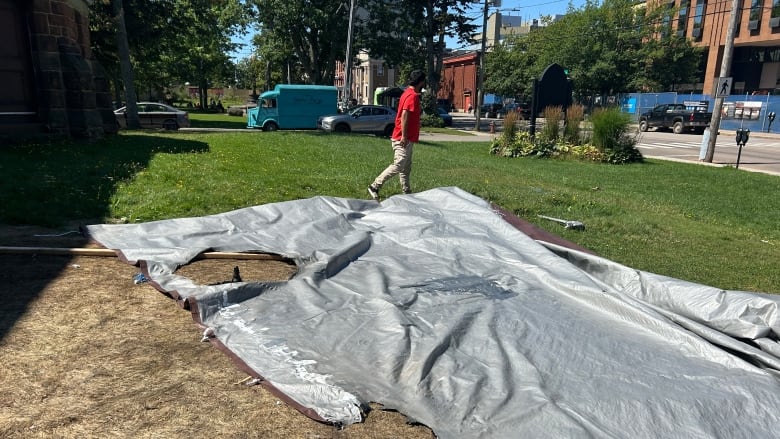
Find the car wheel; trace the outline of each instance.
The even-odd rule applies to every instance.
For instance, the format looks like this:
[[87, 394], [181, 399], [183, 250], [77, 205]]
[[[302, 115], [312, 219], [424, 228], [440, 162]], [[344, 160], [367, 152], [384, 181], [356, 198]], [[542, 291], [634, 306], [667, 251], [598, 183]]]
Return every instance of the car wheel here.
[[162, 125], [165, 130], [176, 130], [178, 129], [178, 125], [176, 121], [172, 120], [168, 119], [170, 120], [165, 120]]
[[391, 137], [394, 129], [394, 125], [389, 125], [387, 126], [386, 126], [383, 133], [384, 137]]
[[681, 134], [683, 131], [683, 126], [681, 122], [675, 122], [673, 126], [673, 133], [676, 134]]
[[334, 131], [336, 132], [343, 133], [349, 133], [351, 130], [348, 124], [342, 123], [340, 123], [334, 127]]
[[264, 125], [263, 130], [266, 131], [276, 131], [279, 129], [278, 125], [274, 122], [268, 122]]
[[646, 120], [641, 120], [639, 123], [639, 130], [642, 132], [646, 132], [648, 129], [648, 124]]

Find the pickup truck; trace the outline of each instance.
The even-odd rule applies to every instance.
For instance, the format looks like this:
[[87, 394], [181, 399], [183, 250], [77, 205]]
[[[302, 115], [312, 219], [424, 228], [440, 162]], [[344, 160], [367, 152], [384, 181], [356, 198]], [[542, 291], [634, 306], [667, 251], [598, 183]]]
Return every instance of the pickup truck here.
[[703, 133], [705, 128], [709, 125], [712, 113], [704, 111], [693, 110], [687, 109], [685, 105], [681, 104], [663, 104], [656, 106], [651, 110], [640, 115], [639, 122], [639, 131], [646, 132], [649, 128], [664, 129], [671, 129], [675, 134], [679, 134], [685, 131], [693, 131], [699, 134]]

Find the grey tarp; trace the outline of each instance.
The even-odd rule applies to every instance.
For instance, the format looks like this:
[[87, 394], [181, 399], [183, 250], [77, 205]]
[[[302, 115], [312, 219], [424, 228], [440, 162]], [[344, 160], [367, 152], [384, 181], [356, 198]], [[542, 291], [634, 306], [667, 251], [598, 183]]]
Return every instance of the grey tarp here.
[[[364, 404], [376, 401], [432, 428], [440, 438], [510, 437], [689, 438], [766, 438], [780, 435], [780, 381], [778, 296], [721, 290], [635, 270], [586, 253], [535, 240], [511, 225], [485, 201], [456, 188], [442, 188], [406, 196], [396, 196], [381, 202], [325, 197], [270, 204], [206, 217], [177, 219], [141, 224], [88, 226], [88, 234], [107, 247], [120, 250], [129, 261], [144, 261], [156, 286], [192, 303], [197, 318], [230, 353], [296, 403], [312, 410], [323, 420], [346, 424], [359, 422]], [[173, 273], [177, 267], [208, 248], [218, 251], [260, 251], [285, 255], [295, 260], [299, 271], [290, 281], [199, 286]]]

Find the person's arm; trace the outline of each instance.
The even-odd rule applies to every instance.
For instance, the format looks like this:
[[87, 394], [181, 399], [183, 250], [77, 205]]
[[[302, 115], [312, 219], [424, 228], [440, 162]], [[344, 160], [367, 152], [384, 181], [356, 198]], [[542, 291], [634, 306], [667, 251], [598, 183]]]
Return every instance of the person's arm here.
[[408, 144], [407, 130], [408, 126], [409, 114], [409, 110], [403, 110], [401, 116], [401, 140], [404, 145]]

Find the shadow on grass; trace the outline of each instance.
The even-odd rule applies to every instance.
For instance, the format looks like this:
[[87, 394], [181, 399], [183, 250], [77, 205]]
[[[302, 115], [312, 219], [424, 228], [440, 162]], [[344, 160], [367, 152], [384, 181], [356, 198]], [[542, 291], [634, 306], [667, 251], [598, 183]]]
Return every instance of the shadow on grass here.
[[154, 135], [139, 133], [128, 133], [93, 142], [66, 142], [29, 144], [0, 148], [0, 223], [35, 225], [56, 227], [75, 220], [88, 219], [101, 219], [110, 215], [110, 201], [118, 184], [131, 179], [140, 171], [146, 169], [155, 154], [197, 153], [209, 151], [206, 143], [178, 138], [174, 135]]
[[[79, 221], [99, 222], [110, 215], [112, 195], [121, 182], [132, 179], [137, 173], [146, 169], [155, 154], [199, 153], [209, 151], [206, 143], [177, 138], [173, 135], [154, 135], [139, 133], [128, 133], [89, 143], [68, 141], [5, 146], [0, 149], [0, 224], [13, 225], [18, 227], [1, 226], [0, 247], [83, 247], [87, 239], [81, 236], [56, 237], [56, 228], [67, 225], [69, 229], [79, 227]], [[43, 290], [69, 266], [71, 257], [46, 257], [19, 252], [0, 255], [0, 297], [4, 298], [0, 308], [0, 341], [9, 332]], [[42, 231], [55, 232], [51, 235], [34, 235]], [[36, 226], [45, 226], [53, 229], [45, 229]]]
[[247, 122], [246, 118], [234, 116], [234, 120], [191, 120], [191, 128], [210, 128], [233, 129], [247, 129]]

